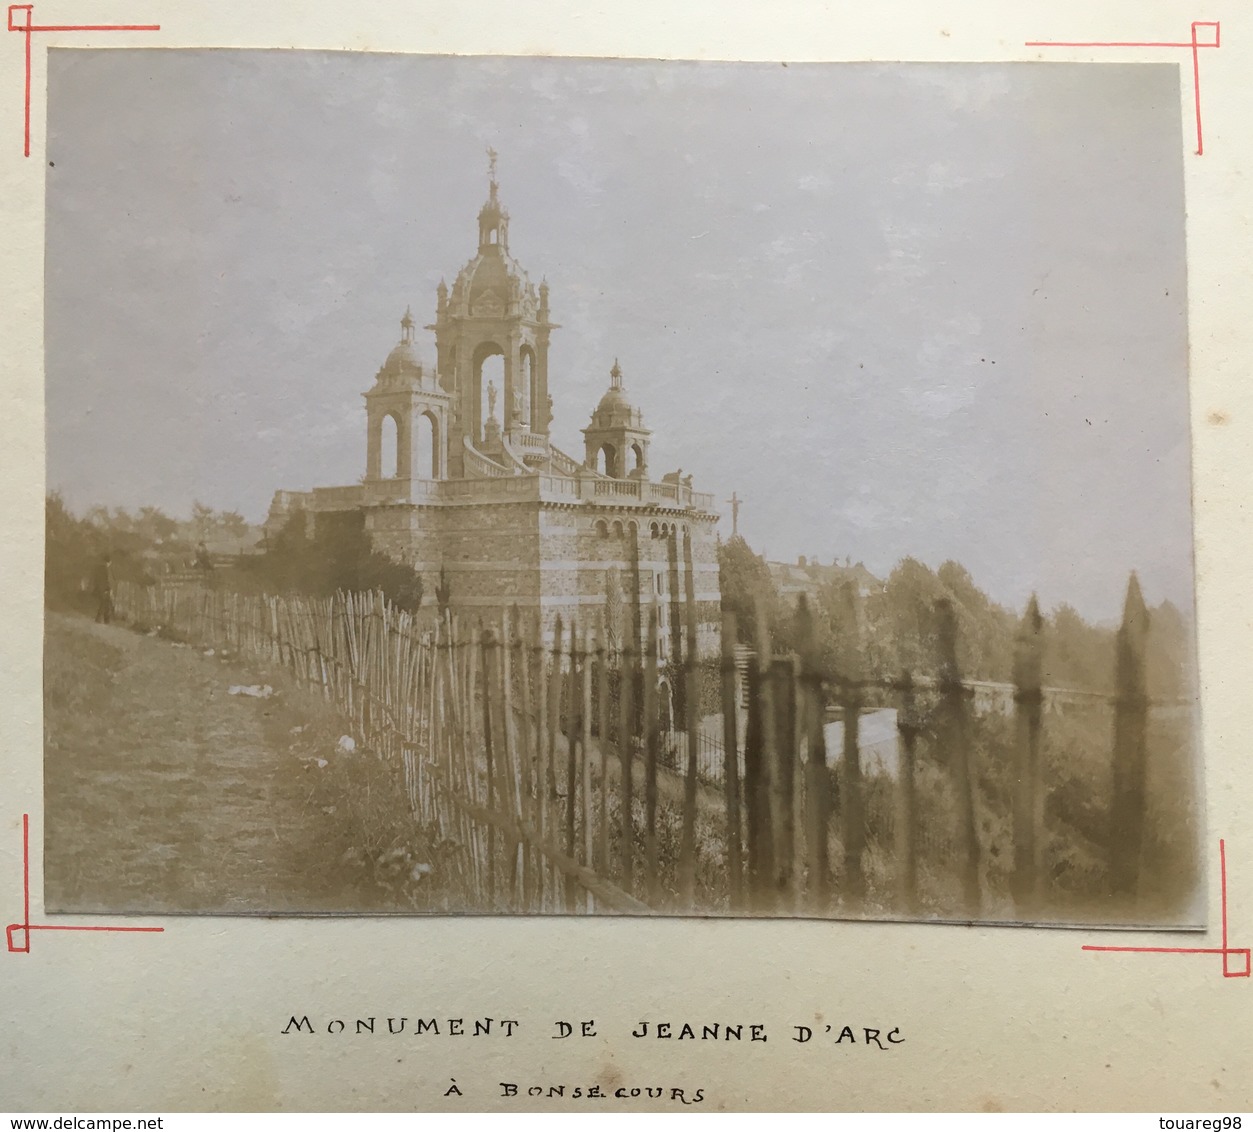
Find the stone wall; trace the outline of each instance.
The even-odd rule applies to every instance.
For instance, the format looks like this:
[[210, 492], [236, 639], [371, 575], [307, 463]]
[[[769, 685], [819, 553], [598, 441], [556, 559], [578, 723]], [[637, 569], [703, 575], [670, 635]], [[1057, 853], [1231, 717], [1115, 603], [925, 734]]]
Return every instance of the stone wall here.
[[[698, 620], [698, 650], [701, 656], [717, 656], [720, 646], [720, 607], [715, 519], [693, 512], [612, 506], [589, 507], [527, 500], [523, 502], [380, 506], [368, 510], [367, 527], [379, 549], [414, 566], [424, 575], [428, 602], [433, 603], [441, 565], [448, 571], [453, 611], [488, 624], [499, 624], [516, 607], [529, 624], [537, 617], [549, 641], [559, 615], [567, 628], [572, 621], [596, 631], [606, 616], [617, 616], [617, 637], [625, 639], [632, 627], [632, 539], [639, 547], [639, 595], [645, 629], [650, 605], [657, 601], [663, 658], [672, 656], [670, 602], [684, 602], [682, 529], [691, 531]], [[677, 595], [670, 592], [668, 538], [652, 534], [660, 523], [679, 527], [679, 583]], [[609, 596], [609, 580], [616, 576], [621, 595], [616, 602]]]

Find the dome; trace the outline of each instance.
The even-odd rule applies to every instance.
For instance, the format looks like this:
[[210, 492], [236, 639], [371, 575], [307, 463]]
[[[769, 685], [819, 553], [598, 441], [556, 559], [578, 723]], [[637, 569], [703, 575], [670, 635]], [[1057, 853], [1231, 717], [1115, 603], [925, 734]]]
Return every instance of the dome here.
[[521, 265], [499, 245], [492, 245], [482, 249], [459, 273], [451, 289], [451, 305], [460, 313], [483, 317], [505, 317], [515, 312], [533, 318], [539, 312], [536, 290]]
[[595, 415], [599, 416], [610, 413], [629, 413], [636, 411], [627, 398], [624, 390], [620, 387], [610, 387], [602, 397], [595, 411]]
[[508, 232], [509, 215], [499, 200], [494, 155], [489, 151], [492, 158], [488, 199], [478, 216], [479, 237], [477, 254], [461, 269], [453, 284], [449, 296], [449, 305], [455, 315], [486, 318], [514, 317], [537, 318], [540, 306], [536, 290], [521, 265], [509, 253]]
[[592, 423], [595, 428], [606, 428], [625, 427], [635, 429], [643, 429], [642, 414], [629, 400], [622, 382], [622, 371], [616, 359], [611, 372], [611, 384], [600, 400], [592, 416]]
[[391, 383], [412, 379], [420, 381], [423, 377], [423, 368], [418, 358], [413, 338], [414, 324], [410, 311], [408, 309], [401, 321], [402, 335], [400, 340], [389, 353], [377, 376], [377, 381]]

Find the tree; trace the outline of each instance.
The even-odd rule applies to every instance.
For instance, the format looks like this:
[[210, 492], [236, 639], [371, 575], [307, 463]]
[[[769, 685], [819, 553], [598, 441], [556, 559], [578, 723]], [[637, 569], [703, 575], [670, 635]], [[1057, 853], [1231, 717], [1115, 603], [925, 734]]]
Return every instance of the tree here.
[[217, 517], [217, 522], [223, 534], [231, 538], [243, 538], [247, 536], [250, 527], [243, 515], [235, 510], [220, 512]]
[[741, 642], [751, 644], [755, 641], [756, 610], [759, 601], [764, 603], [768, 626], [777, 651], [789, 648], [794, 635], [793, 610], [782, 601], [765, 558], [754, 553], [742, 537], [737, 535], [720, 545], [718, 551], [720, 584], [723, 609], [736, 614], [738, 635]]
[[215, 523], [215, 514], [212, 508], [198, 501], [193, 501], [191, 521], [193, 532], [193, 537], [198, 541], [207, 539], [212, 533]]
[[304, 511], [297, 511], [277, 533], [254, 566], [263, 585], [269, 588], [326, 596], [339, 592], [362, 592], [379, 590], [399, 608], [416, 612], [425, 594], [421, 575], [409, 565], [397, 562], [374, 549], [361, 512], [324, 513], [317, 516], [312, 538], [308, 533], [308, 519]]
[[138, 515], [138, 528], [143, 535], [155, 543], [163, 543], [174, 538], [178, 530], [178, 523], [159, 508], [151, 506], [145, 506], [140, 508]]

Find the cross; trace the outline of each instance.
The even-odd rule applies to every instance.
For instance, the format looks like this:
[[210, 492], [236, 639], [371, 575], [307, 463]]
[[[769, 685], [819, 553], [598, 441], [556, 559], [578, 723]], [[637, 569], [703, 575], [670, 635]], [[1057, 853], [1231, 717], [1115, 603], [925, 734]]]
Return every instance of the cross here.
[[489, 158], [489, 179], [494, 182], [496, 180], [497, 158], [497, 153], [493, 148], [489, 146], [486, 151]]
[[728, 501], [731, 505], [732, 509], [732, 522], [733, 524], [732, 537], [738, 536], [738, 518], [740, 507], [744, 501], [738, 498], [738, 494], [734, 492]]

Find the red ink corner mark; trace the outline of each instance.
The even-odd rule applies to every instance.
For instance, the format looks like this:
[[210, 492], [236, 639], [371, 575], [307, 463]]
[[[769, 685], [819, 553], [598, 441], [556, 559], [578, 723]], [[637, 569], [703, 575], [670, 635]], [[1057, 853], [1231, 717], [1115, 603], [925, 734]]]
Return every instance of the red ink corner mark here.
[[[1118, 947], [1114, 946], [1083, 945], [1082, 950], [1100, 952], [1206, 955], [1221, 955], [1223, 978], [1249, 978], [1253, 972], [1252, 948], [1230, 948], [1228, 936], [1228, 907], [1225, 841], [1219, 840], [1221, 908], [1221, 948]], [[1241, 961], [1238, 967], [1232, 964], [1232, 957], [1238, 957]]]
[[29, 954], [31, 950], [31, 933], [37, 931], [135, 932], [150, 933], [161, 933], [166, 929], [158, 926], [112, 926], [32, 924], [30, 915], [29, 814], [23, 814], [22, 830], [23, 842], [23, 918], [21, 923], [9, 924], [6, 928], [7, 949], [11, 953]]
[[[1033, 47], [1107, 48], [1123, 47], [1187, 49], [1191, 51], [1193, 70], [1197, 155], [1204, 155], [1200, 86], [1199, 55], [1200, 49], [1220, 48], [1220, 23], [1216, 21], [1192, 21], [1191, 26], [1191, 36], [1189, 41], [1179, 42], [1074, 42], [1052, 41], [1028, 41], [1024, 46]], [[1200, 29], [1207, 29], [1203, 35]]]
[[[25, 33], [24, 107], [24, 156], [30, 157], [30, 138], [32, 50], [31, 40], [34, 33], [120, 31], [160, 31], [160, 25], [37, 25], [33, 23], [33, 4], [10, 4], [8, 8], [8, 31]], [[18, 13], [23, 13], [22, 22], [18, 22]]]

